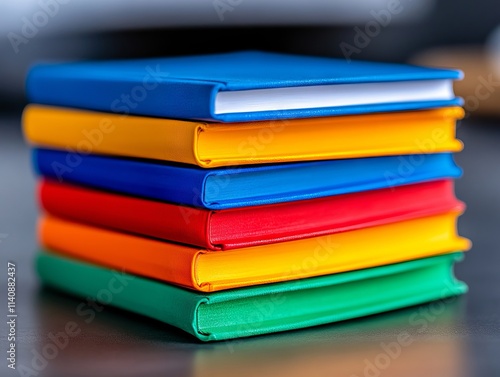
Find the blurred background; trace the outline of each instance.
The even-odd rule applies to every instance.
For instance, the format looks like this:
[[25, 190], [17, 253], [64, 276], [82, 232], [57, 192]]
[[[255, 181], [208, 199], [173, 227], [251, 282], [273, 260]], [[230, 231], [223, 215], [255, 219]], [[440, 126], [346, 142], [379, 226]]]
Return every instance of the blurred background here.
[[[464, 177], [456, 182], [457, 196], [469, 206], [459, 222], [459, 232], [473, 241], [474, 247], [456, 270], [457, 276], [469, 284], [471, 291], [428, 320], [426, 330], [415, 334], [415, 342], [393, 361], [387, 369], [370, 372], [369, 366], [384, 350], [381, 345], [392, 342], [401, 331], [410, 331], [408, 319], [419, 307], [307, 330], [210, 345], [199, 344], [176, 329], [130, 314], [108, 309], [98, 315], [69, 346], [48, 364], [30, 374], [10, 370], [0, 361], [1, 375], [72, 376], [264, 375], [352, 376], [500, 376], [500, 273], [499, 235], [500, 215], [500, 85], [500, 2], [492, 0], [181, 0], [0, 0], [0, 277], [8, 260], [18, 265], [18, 364], [32, 367], [32, 360], [46, 343], [50, 333], [57, 333], [66, 322], [72, 320], [78, 301], [40, 288], [33, 272], [32, 259], [36, 248], [35, 235], [36, 224], [35, 179], [31, 169], [29, 150], [23, 141], [20, 120], [25, 101], [24, 84], [27, 71], [33, 63], [43, 61], [66, 61], [167, 56], [253, 49], [355, 59], [410, 63], [459, 68], [465, 71], [465, 80], [456, 83], [455, 92], [465, 100], [466, 118], [458, 123], [457, 132], [466, 147], [455, 159], [464, 170]], [[6, 327], [2, 320], [0, 338], [2, 353], [6, 347]], [[6, 302], [6, 290], [1, 287], [0, 302]]]
[[[466, 69], [468, 84], [459, 86], [459, 94], [472, 94], [479, 75], [487, 76], [494, 71], [499, 76], [500, 62], [487, 63], [490, 55], [500, 51], [500, 5], [494, 0], [465, 1], [435, 0], [279, 0], [143, 0], [139, 1], [109, 0], [0, 0], [0, 102], [7, 110], [24, 102], [24, 81], [27, 70], [33, 62], [92, 59], [126, 58], [219, 52], [241, 49], [255, 49], [385, 61], [411, 62], [460, 67]], [[484, 103], [475, 110], [481, 112], [490, 105]]]

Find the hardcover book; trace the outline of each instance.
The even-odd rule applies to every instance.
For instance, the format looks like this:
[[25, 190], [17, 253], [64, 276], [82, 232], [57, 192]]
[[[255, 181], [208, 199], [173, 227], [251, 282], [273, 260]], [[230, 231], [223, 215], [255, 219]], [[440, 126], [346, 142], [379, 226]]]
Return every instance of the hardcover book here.
[[27, 80], [27, 93], [30, 102], [42, 104], [96, 110], [124, 115], [132, 114], [181, 119], [199, 119], [223, 122], [243, 122], [274, 119], [302, 118], [419, 109], [458, 105], [463, 102], [453, 94], [453, 80], [462, 79], [462, 73], [457, 70], [423, 67], [401, 64], [354, 61], [349, 62], [344, 59], [286, 54], [257, 51], [242, 51], [228, 53], [129, 60], [38, 64], [30, 69]]
[[261, 165], [223, 168], [205, 169], [194, 166], [134, 159], [118, 158], [44, 149], [34, 149], [33, 154], [34, 169], [41, 175], [62, 182], [91, 187], [125, 194], [185, 205], [213, 209], [226, 209], [295, 201], [384, 188], [391, 188], [407, 184], [450, 178], [458, 178], [461, 174], [461, 169], [454, 163], [452, 154], [448, 153], [393, 156]]
[[284, 203], [220, 210], [210, 210], [149, 200], [45, 180], [39, 184], [39, 203], [45, 212], [60, 218], [106, 228], [133, 233], [214, 250], [226, 250], [325, 235], [385, 224], [452, 211], [464, 211], [464, 204], [458, 201], [454, 194], [454, 186], [451, 180], [435, 181], [342, 195]]
[[82, 298], [92, 299], [101, 304], [109, 303], [103, 299], [103, 291], [109, 284], [114, 283], [111, 305], [178, 327], [203, 341], [215, 341], [310, 327], [374, 314], [458, 295], [467, 291], [467, 286], [453, 277], [452, 267], [455, 262], [462, 259], [462, 254], [456, 253], [338, 274], [212, 293], [194, 292], [158, 281], [130, 275], [42, 251], [37, 258], [36, 268], [41, 281], [45, 285]]
[[456, 221], [460, 211], [447, 213], [328, 235], [230, 250], [216, 251], [133, 235], [51, 217], [42, 217], [39, 224], [39, 243], [45, 248], [57, 253], [127, 272], [201, 291], [214, 291], [304, 278], [366, 268], [457, 251], [469, 250], [470, 240], [459, 237], [456, 230]]
[[462, 150], [462, 143], [455, 139], [456, 120], [463, 117], [463, 109], [454, 107], [408, 112], [397, 112], [334, 117], [322, 117], [298, 119], [225, 124], [130, 116], [124, 117], [120, 115], [80, 110], [30, 105], [24, 110], [23, 123], [25, 139], [32, 145], [58, 149], [89, 150], [96, 154], [143, 158], [191, 164], [207, 168], [231, 165], [289, 162], [294, 161], [338, 159], [419, 153], [455, 152]]

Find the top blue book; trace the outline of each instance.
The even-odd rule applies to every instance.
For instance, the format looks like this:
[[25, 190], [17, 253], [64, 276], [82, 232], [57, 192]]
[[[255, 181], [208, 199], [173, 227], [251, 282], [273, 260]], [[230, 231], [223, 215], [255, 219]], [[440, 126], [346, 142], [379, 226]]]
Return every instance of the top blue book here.
[[447, 106], [462, 105], [462, 100], [453, 94], [453, 80], [462, 78], [462, 74], [459, 70], [431, 68], [408, 65], [360, 61], [347, 61], [342, 59], [251, 51], [204, 55], [130, 60], [42, 64], [35, 65], [30, 71], [27, 80], [27, 93], [30, 101], [41, 104], [72, 107], [116, 113], [184, 119], [194, 119], [221, 122], [241, 122], [278, 119], [313, 117], [409, 110]]

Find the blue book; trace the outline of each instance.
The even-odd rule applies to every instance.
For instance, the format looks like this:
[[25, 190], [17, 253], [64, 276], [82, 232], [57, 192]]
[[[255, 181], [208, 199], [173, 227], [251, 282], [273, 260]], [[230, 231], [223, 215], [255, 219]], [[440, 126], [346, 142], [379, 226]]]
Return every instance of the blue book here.
[[463, 77], [459, 70], [431, 68], [400, 64], [381, 63], [329, 58], [253, 51], [218, 54], [118, 61], [39, 64], [31, 68], [27, 80], [27, 92], [30, 102], [42, 104], [97, 110], [107, 112], [184, 119], [196, 119], [223, 122], [234, 122], [328, 116], [418, 109], [460, 105], [464, 102], [453, 94], [453, 80]]
[[33, 162], [38, 174], [64, 182], [136, 196], [190, 206], [206, 208], [215, 210], [286, 202], [344, 194], [447, 178], [458, 178], [461, 174], [461, 169], [455, 164], [451, 153], [427, 154], [289, 163], [270, 165], [239, 166], [232, 168], [205, 169], [193, 166], [142, 160], [89, 155], [46, 149], [34, 149]]

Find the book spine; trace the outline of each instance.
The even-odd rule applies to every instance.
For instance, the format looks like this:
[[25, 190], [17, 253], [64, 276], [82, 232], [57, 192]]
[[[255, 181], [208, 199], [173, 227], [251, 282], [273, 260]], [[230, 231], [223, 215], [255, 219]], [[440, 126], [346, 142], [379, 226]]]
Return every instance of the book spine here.
[[460, 177], [462, 171], [454, 162], [452, 153], [431, 153], [433, 154], [410, 155], [316, 161], [269, 165], [247, 168], [219, 169], [209, 172], [204, 183], [203, 199], [205, 207], [216, 210], [297, 201], [385, 188], [393, 188], [398, 186], [429, 181]]
[[66, 151], [60, 151], [44, 149], [33, 149], [33, 162], [35, 170], [40, 175], [56, 180], [60, 183], [64, 182], [118, 192], [162, 201], [178, 203], [196, 207], [206, 207], [202, 200], [202, 194], [205, 172], [200, 169], [187, 169], [169, 165], [122, 159], [101, 157], [96, 155], [88, 155]]
[[[287, 281], [374, 267], [446, 253], [456, 250], [467, 250], [471, 247], [469, 240], [459, 237], [456, 231], [456, 219], [459, 213], [449, 212], [448, 213], [334, 234], [297, 240], [237, 249], [228, 251], [207, 253], [196, 260], [197, 279], [202, 287], [205, 282], [210, 282], [209, 290], [224, 290], [247, 286]], [[314, 267], [306, 268], [304, 262], [309, 260], [314, 261]], [[265, 258], [265, 264], [261, 263], [263, 254]]]
[[319, 236], [353, 230], [370, 226], [380, 225], [443, 213], [453, 210], [463, 210], [464, 205], [455, 198], [452, 180], [443, 180], [400, 186], [395, 188], [374, 190], [294, 202], [293, 205], [286, 203], [241, 208], [215, 212], [212, 217], [209, 238], [211, 243], [219, 245], [224, 250]]
[[[455, 279], [452, 272], [453, 264], [460, 254], [452, 254], [374, 268], [317, 278], [297, 280], [286, 284], [281, 283], [226, 291], [210, 296], [208, 304], [200, 305], [198, 309], [198, 332], [204, 335], [205, 341], [230, 339], [315, 326], [379, 313], [441, 299], [465, 293], [468, 289], [466, 284]], [[259, 320], [254, 321], [257, 313]]]
[[50, 214], [62, 218], [107, 228], [115, 229], [148, 236], [207, 248], [211, 246], [208, 241], [207, 231], [210, 212], [206, 210], [184, 206], [180, 206], [121, 195], [110, 194], [105, 192], [83, 188], [76, 186], [61, 184], [44, 179], [39, 186], [39, 201], [43, 209]]
[[84, 74], [65, 77], [61, 77], [60, 68], [47, 65], [40, 65], [32, 68], [27, 78], [26, 90], [30, 102], [40, 104], [88, 109], [123, 115], [133, 114], [151, 116], [184, 119], [210, 119], [214, 120], [213, 111], [216, 93], [224, 84], [214, 82], [198, 80], [187, 80], [169, 77], [169, 72], [163, 71], [160, 65], [151, 66], [145, 65], [144, 74], [124, 80], [118, 80], [90, 77]]

